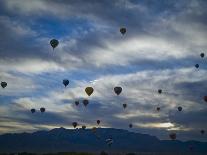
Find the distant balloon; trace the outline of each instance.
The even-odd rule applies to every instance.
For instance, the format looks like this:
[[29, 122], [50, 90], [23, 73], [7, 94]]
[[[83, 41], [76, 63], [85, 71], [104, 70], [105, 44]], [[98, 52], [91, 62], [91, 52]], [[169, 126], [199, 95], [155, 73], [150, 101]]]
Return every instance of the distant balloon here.
[[118, 96], [122, 91], [122, 87], [116, 86], [118, 87], [114, 87], [114, 91]]
[[127, 106], [127, 104], [123, 104], [123, 105], [124, 110]]
[[83, 124], [82, 129], [86, 129], [86, 126], [84, 125]]
[[178, 108], [178, 111], [182, 111], [182, 107], [180, 105]]
[[201, 130], [200, 132], [202, 135], [205, 134], [205, 130]]
[[55, 39], [53, 39], [50, 41], [50, 45], [51, 45], [53, 49], [57, 47], [59, 43], [59, 41]]
[[176, 138], [176, 133], [173, 133], [169, 134], [170, 139], [175, 140]]
[[129, 124], [129, 128], [132, 128], [134, 126], [131, 124]]
[[97, 124], [99, 125], [101, 121], [99, 120], [97, 120]]
[[31, 112], [34, 113], [35, 113], [36, 110], [35, 109], [31, 109]]
[[196, 64], [195, 67], [198, 68], [199, 68], [199, 64]]
[[8, 85], [7, 84], [6, 82], [1, 82], [1, 87], [4, 88]]
[[159, 107], [155, 108], [158, 110], [156, 111], [160, 111], [161, 108]]
[[126, 28], [122, 27], [121, 29], [120, 27], [120, 31], [123, 36], [126, 32]]
[[158, 89], [158, 93], [161, 94], [162, 93], [162, 89]]
[[40, 107], [40, 112], [43, 113], [44, 113], [46, 109], [43, 107], [41, 109]]
[[95, 90], [91, 87], [87, 87], [86, 86], [85, 91], [89, 97], [93, 92]]
[[69, 80], [65, 79], [63, 80], [63, 84], [65, 87], [69, 84]]
[[84, 99], [83, 102], [84, 106], [87, 106], [89, 103], [90, 102], [86, 99]]
[[206, 103], [207, 101], [207, 96], [204, 96], [203, 98]]
[[75, 101], [75, 105], [78, 106], [79, 105], [79, 101]]
[[203, 53], [200, 54], [201, 58], [204, 58], [205, 54]]
[[73, 122], [72, 124], [74, 128], [76, 128], [78, 124], [77, 122]]
[[114, 142], [112, 138], [109, 138], [105, 140], [108, 146], [110, 147], [113, 143]]

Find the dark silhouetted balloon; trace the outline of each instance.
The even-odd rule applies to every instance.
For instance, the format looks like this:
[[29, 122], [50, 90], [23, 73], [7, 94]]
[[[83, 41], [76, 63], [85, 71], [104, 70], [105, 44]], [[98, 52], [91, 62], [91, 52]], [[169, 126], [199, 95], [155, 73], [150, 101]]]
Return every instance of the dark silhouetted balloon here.
[[201, 58], [204, 58], [205, 54], [203, 53], [200, 54]]
[[84, 99], [83, 102], [84, 106], [87, 106], [89, 103], [90, 102], [86, 99]]
[[123, 104], [123, 105], [124, 110], [127, 106], [127, 104]]
[[79, 105], [79, 101], [75, 101], [75, 105], [78, 106]]
[[132, 128], [134, 126], [131, 124], [129, 124], [129, 128]]
[[44, 113], [46, 109], [43, 107], [41, 109], [40, 107], [40, 112], [43, 113]]
[[170, 133], [169, 135], [170, 139], [175, 140], [176, 138], [176, 133]]
[[1, 82], [1, 87], [4, 88], [8, 85], [7, 84], [6, 82]]
[[86, 126], [84, 125], [83, 124], [82, 129], [86, 129]]
[[158, 93], [161, 94], [162, 93], [162, 89], [158, 89]]
[[63, 84], [65, 87], [69, 84], [69, 80], [65, 79], [63, 80]]
[[118, 87], [114, 87], [114, 91], [118, 96], [122, 91], [122, 87], [116, 86]]
[[78, 124], [77, 122], [73, 122], [72, 124], [74, 128], [76, 128]]
[[50, 41], [50, 45], [51, 45], [53, 49], [57, 47], [59, 43], [59, 41], [55, 39], [53, 39]]
[[182, 107], [180, 105], [178, 108], [178, 111], [182, 111]]
[[89, 97], [93, 92], [95, 90], [91, 87], [86, 87], [85, 90], [86, 93]]
[[199, 64], [196, 64], [195, 67], [198, 68], [199, 68]]
[[97, 120], [97, 124], [99, 125], [101, 121], [99, 120]]
[[121, 29], [120, 27], [120, 31], [123, 36], [126, 32], [126, 28], [122, 27]]
[[31, 112], [34, 113], [37, 111], [35, 109], [31, 109]]
[[203, 98], [206, 103], [207, 101], [207, 96], [204, 96]]
[[155, 108], [158, 110], [156, 111], [160, 111], [161, 108], [159, 107]]
[[200, 130], [201, 134], [205, 134], [205, 130], [201, 130], [201, 132]]

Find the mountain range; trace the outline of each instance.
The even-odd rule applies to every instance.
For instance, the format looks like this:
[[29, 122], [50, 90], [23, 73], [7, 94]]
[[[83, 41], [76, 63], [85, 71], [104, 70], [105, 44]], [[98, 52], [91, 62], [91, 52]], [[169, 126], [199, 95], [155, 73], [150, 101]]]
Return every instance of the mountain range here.
[[[191, 141], [187, 141], [185, 142], [177, 140], [160, 140], [154, 136], [150, 136], [150, 135], [131, 132], [122, 129], [106, 128], [97, 128], [96, 131], [89, 129], [67, 129], [60, 127], [62, 128], [56, 128], [49, 131], [39, 131], [32, 133], [18, 133], [6, 134], [0, 135], [0, 153], [30, 152], [40, 153], [57, 152], [73, 152], [71, 151], [80, 152], [98, 152], [102, 151], [121, 152], [194, 152], [207, 153], [207, 142]], [[111, 146], [107, 145], [106, 139], [113, 139], [113, 142]]]

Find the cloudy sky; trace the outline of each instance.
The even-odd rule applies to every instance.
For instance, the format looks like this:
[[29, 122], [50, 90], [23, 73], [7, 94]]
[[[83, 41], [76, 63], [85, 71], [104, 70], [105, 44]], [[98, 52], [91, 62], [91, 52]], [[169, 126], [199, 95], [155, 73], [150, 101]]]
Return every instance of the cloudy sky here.
[[[196, 140], [207, 141], [207, 136], [199, 134], [201, 129], [207, 129], [207, 105], [203, 100], [203, 96], [207, 95], [207, 57], [201, 58], [199, 53], [204, 52], [207, 56], [207, 2], [196, 0], [180, 0], [176, 1], [168, 0], [144, 0], [100, 0], [34, 0], [0, 0], [0, 81], [6, 81], [9, 85], [4, 89], [0, 88], [0, 134], [11, 132], [27, 132], [58, 127], [72, 128], [71, 123], [75, 121], [88, 127], [96, 126], [96, 120], [101, 119], [101, 127], [109, 127], [125, 129], [132, 131], [154, 135], [162, 139], [167, 139], [170, 132], [177, 132], [179, 140]], [[53, 51], [49, 43], [52, 38], [59, 39], [59, 46]], [[82, 103], [77, 107], [74, 103], [76, 99], [81, 101], [88, 98], [90, 102], [86, 109]], [[94, 87], [94, 92], [89, 98], [83, 90], [88, 86]], [[112, 89], [116, 86], [120, 86], [124, 89], [120, 95], [116, 96]], [[70, 83], [66, 89], [62, 83], [62, 79], [69, 79]], [[120, 27], [127, 27], [127, 32], [123, 36], [119, 31]], [[42, 107], [46, 107], [46, 111], [43, 115], [38, 110]], [[160, 96], [157, 92], [158, 88], [164, 90]], [[36, 113], [32, 114], [30, 108], [38, 109]], [[178, 106], [184, 107], [182, 112], [177, 111]], [[122, 103], [127, 103], [127, 108], [123, 110]], [[130, 123], [134, 124], [132, 130], [127, 127]], [[200, 66], [199, 70], [193, 66], [198, 63]], [[160, 112], [155, 111], [157, 106], [161, 108]]]

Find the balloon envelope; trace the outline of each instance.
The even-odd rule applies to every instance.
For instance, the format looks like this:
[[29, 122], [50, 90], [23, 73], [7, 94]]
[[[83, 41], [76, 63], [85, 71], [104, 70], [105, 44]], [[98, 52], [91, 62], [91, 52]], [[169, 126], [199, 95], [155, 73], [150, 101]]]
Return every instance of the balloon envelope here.
[[123, 36], [126, 32], [126, 28], [122, 27], [121, 29], [120, 27], [120, 31]]
[[35, 113], [36, 110], [35, 109], [31, 109], [31, 112], [34, 113]]
[[1, 87], [4, 88], [8, 85], [7, 84], [6, 82], [1, 82]]
[[73, 122], [72, 124], [74, 128], [76, 128], [78, 124], [76, 123], [78, 122]]
[[59, 41], [55, 39], [53, 39], [50, 41], [50, 45], [51, 45], [53, 49], [57, 47], [59, 43]]
[[41, 113], [45, 112], [46, 109], [43, 107], [41, 108], [40, 109]]
[[116, 87], [114, 87], [114, 91], [118, 96], [122, 91], [122, 87], [118, 86]]
[[69, 80], [65, 79], [63, 80], [63, 84], [65, 87], [69, 84]]
[[132, 128], [134, 126], [131, 124], [129, 124], [129, 127]]
[[182, 111], [182, 107], [180, 105], [178, 108], [178, 111]]
[[75, 105], [78, 106], [79, 105], [79, 101], [75, 101]]
[[127, 104], [123, 104], [123, 105], [124, 110], [127, 106]]
[[199, 68], [199, 64], [196, 64], [195, 67], [198, 68]]
[[97, 120], [97, 124], [99, 125], [100, 124], [100, 120]]
[[91, 87], [87, 87], [86, 86], [85, 91], [89, 97], [93, 92], [95, 90]]
[[176, 133], [173, 133], [169, 134], [170, 139], [175, 140], [176, 138]]
[[86, 99], [84, 99], [83, 102], [84, 106], [87, 106], [89, 103], [90, 102]]
[[161, 94], [162, 93], [162, 89], [158, 89], [158, 93]]
[[201, 58], [202, 58], [206, 55], [203, 53], [200, 54]]

